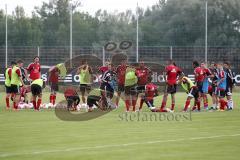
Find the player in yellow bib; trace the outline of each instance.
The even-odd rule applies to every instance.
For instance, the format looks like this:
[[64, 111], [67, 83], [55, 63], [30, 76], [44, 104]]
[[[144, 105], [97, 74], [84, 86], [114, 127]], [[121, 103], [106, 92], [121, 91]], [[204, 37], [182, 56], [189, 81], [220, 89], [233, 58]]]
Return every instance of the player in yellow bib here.
[[132, 67], [127, 67], [125, 77], [125, 99], [126, 111], [128, 112], [130, 110], [130, 106], [134, 107], [132, 109], [134, 112], [136, 109], [137, 92], [136, 88], [138, 80], [136, 73], [136, 69]]
[[[16, 110], [18, 109], [18, 104], [20, 101], [20, 86], [25, 86], [22, 78], [22, 75], [20, 67], [22, 67], [23, 63], [24, 62], [20, 60], [16, 63], [18, 63], [18, 65], [14, 62], [12, 65], [11, 80], [10, 85], [11, 83], [11, 92], [14, 96], [13, 101], [13, 109]], [[17, 66], [20, 65], [22, 66]]]
[[[34, 80], [31, 84], [32, 99], [33, 101], [34, 110], [38, 111], [40, 108], [40, 107], [42, 100], [42, 89], [44, 85], [44, 83], [43, 79], [38, 79]], [[38, 101], [37, 99], [38, 97]]]
[[10, 104], [11, 90], [11, 78], [12, 66], [17, 63], [13, 62], [11, 62], [11, 66], [10, 66], [6, 69], [4, 74], [5, 80], [6, 95], [6, 109], [10, 109]]
[[80, 89], [82, 101], [85, 105], [86, 101], [85, 94], [87, 91], [87, 95], [89, 93], [91, 89], [92, 77], [92, 73], [93, 73], [92, 69], [88, 64], [86, 60], [83, 60], [82, 64], [78, 69], [76, 73], [78, 76], [79, 74], [80, 84]]
[[180, 81], [181, 84], [183, 89], [185, 90], [188, 95], [185, 105], [183, 112], [186, 112], [188, 109], [190, 105], [192, 97], [193, 98], [195, 99], [195, 105], [193, 109], [197, 106], [200, 110], [200, 104], [198, 90], [197, 86], [195, 85], [194, 84], [188, 77], [183, 77]]

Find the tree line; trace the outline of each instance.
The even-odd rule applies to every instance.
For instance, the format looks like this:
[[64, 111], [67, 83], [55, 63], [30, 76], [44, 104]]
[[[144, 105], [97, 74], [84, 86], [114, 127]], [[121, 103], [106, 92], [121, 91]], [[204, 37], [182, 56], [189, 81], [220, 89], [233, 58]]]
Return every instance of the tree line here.
[[[159, 0], [156, 4], [146, 9], [138, 8], [139, 26], [139, 46], [204, 46], [205, 40], [205, 0]], [[41, 6], [36, 7], [30, 16], [26, 16], [24, 8], [20, 6], [16, 7], [14, 12], [8, 15], [8, 42], [9, 46], [68, 46], [70, 39], [70, 29], [69, 25], [70, 21], [70, 0], [53, 0], [47, 3], [43, 2]], [[80, 1], [76, 1], [72, 4], [73, 16], [73, 46], [90, 46], [97, 47], [102, 45], [109, 41], [118, 41], [127, 40], [136, 41], [136, 11], [128, 10], [124, 12], [116, 13], [110, 13], [104, 10], [99, 9], [94, 15], [79, 10]], [[240, 11], [239, 13], [240, 4], [240, 0], [208, 0], [208, 46], [228, 46], [237, 47], [240, 41]], [[5, 11], [0, 9], [0, 46], [5, 46]]]

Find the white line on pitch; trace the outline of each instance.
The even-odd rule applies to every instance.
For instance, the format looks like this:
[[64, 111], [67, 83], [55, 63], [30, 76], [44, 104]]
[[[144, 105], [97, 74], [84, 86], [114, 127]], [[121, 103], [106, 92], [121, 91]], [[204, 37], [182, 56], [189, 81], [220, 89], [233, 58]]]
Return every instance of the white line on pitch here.
[[154, 141], [140, 142], [127, 143], [123, 144], [107, 145], [92, 146], [86, 147], [80, 147], [64, 149], [54, 150], [36, 151], [32, 152], [20, 153], [0, 153], [0, 157], [9, 157], [14, 156], [29, 155], [40, 154], [49, 153], [66, 152], [76, 151], [83, 150], [101, 149], [104, 148], [118, 147], [131, 146], [139, 145], [150, 144], [162, 143], [173, 142], [188, 141], [195, 140], [212, 139], [226, 137], [235, 137], [240, 136], [240, 134], [235, 134], [231, 135], [220, 135], [205, 137], [196, 137], [181, 139], [163, 140]]

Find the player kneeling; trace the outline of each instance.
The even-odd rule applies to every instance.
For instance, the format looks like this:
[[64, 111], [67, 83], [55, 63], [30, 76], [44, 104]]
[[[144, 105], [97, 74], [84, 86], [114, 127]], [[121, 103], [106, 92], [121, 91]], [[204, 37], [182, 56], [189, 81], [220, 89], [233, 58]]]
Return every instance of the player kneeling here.
[[67, 101], [67, 106], [68, 110], [75, 111], [77, 110], [77, 107], [80, 102], [80, 98], [76, 90], [72, 88], [67, 88], [64, 93], [64, 95]]
[[43, 80], [44, 79], [38, 79], [34, 80], [31, 84], [32, 99], [33, 101], [34, 110], [39, 111], [41, 103], [42, 103], [42, 88], [44, 87], [45, 83]]
[[150, 77], [148, 81], [149, 83], [145, 85], [145, 95], [142, 97], [141, 98], [139, 111], [141, 111], [144, 101], [145, 102], [149, 109], [153, 112], [157, 112], [156, 107], [154, 105], [154, 97], [158, 96], [159, 95], [158, 92], [158, 88], [155, 84], [151, 83], [151, 79]]
[[190, 105], [191, 101], [191, 99], [195, 98], [195, 104], [194, 102], [195, 106], [191, 109], [194, 110], [196, 110], [197, 107], [198, 111], [200, 111], [200, 104], [198, 91], [198, 87], [195, 85], [194, 84], [189, 78], [185, 77], [183, 77], [180, 81], [181, 84], [183, 88], [186, 92], [188, 95], [185, 105], [183, 112], [186, 112], [188, 109]]

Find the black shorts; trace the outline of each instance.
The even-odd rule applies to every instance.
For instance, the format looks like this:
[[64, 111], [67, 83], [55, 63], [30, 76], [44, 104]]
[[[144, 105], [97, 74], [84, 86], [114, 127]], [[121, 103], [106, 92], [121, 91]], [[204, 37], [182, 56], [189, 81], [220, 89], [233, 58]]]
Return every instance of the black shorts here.
[[73, 103], [74, 105], [78, 105], [80, 103], [80, 99], [79, 96], [70, 96], [66, 97], [66, 99], [68, 104], [68, 108], [72, 107]]
[[6, 92], [8, 94], [12, 93], [11, 86], [6, 86], [5, 84]]
[[137, 89], [136, 85], [131, 85], [133, 86], [125, 86], [124, 91], [125, 89], [125, 94], [128, 95], [137, 95]]
[[219, 90], [218, 88], [217, 94], [219, 98], [224, 98], [226, 94], [225, 90]]
[[38, 95], [42, 94], [42, 87], [36, 84], [32, 84], [31, 87], [31, 91], [33, 96], [38, 96]]
[[215, 95], [217, 95], [217, 86], [216, 85], [212, 85], [212, 91], [208, 93], [212, 96]]
[[174, 94], [177, 92], [177, 86], [175, 83], [174, 85], [166, 84], [165, 89], [165, 93]]
[[14, 85], [12, 83], [11, 88], [11, 93], [18, 94], [20, 94], [20, 86]]
[[188, 96], [193, 98], [198, 99], [199, 97], [199, 91], [197, 87], [192, 87], [189, 92]]
[[87, 92], [88, 94], [91, 90], [91, 85], [87, 84], [80, 84], [80, 92], [83, 93]]
[[197, 82], [196, 85], [197, 83], [198, 90], [200, 93], [204, 93], [203, 88], [203, 82]]
[[92, 105], [94, 105], [98, 106], [97, 102], [102, 98], [99, 96], [94, 96], [90, 95], [92, 96], [88, 96], [87, 100], [87, 104], [90, 108], [94, 106]]
[[110, 84], [105, 82], [106, 83], [102, 83], [100, 87], [100, 88], [102, 91], [106, 91], [107, 95], [107, 97], [108, 97], [112, 98], [114, 93], [114, 90]]
[[59, 89], [58, 83], [54, 83], [50, 82], [51, 93], [52, 92], [57, 92]]
[[232, 95], [232, 91], [233, 87], [229, 85], [227, 85], [225, 93], [226, 93], [226, 96], [231, 96]]
[[117, 87], [117, 91], [120, 92], [124, 92], [125, 90], [125, 89], [124, 85], [120, 85], [120, 83]]
[[145, 91], [145, 85], [138, 85], [136, 89], [137, 89], [137, 93], [144, 93]]

